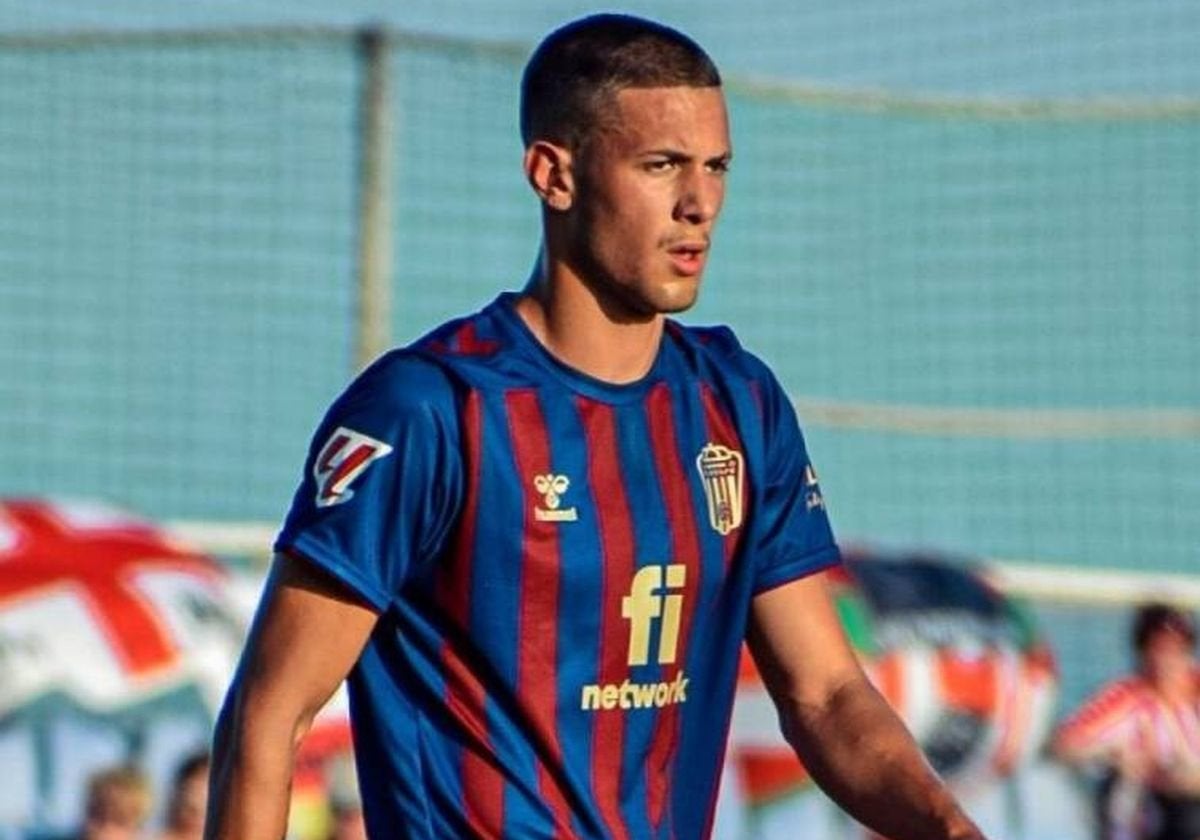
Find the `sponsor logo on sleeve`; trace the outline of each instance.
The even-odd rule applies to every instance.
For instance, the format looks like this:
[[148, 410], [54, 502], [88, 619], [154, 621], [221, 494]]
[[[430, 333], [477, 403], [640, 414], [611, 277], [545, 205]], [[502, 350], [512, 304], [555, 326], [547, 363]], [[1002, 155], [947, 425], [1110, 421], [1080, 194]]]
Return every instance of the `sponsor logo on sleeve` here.
[[805, 466], [804, 470], [803, 481], [805, 489], [806, 503], [806, 509], [811, 511], [816, 508], [825, 508], [824, 500], [818, 485], [818, 478], [813, 467], [810, 464]]
[[353, 498], [352, 484], [370, 464], [393, 452], [393, 447], [364, 434], [345, 427], [338, 427], [323, 446], [314, 463], [313, 474], [317, 486], [316, 503], [319, 507], [326, 507], [343, 503]]

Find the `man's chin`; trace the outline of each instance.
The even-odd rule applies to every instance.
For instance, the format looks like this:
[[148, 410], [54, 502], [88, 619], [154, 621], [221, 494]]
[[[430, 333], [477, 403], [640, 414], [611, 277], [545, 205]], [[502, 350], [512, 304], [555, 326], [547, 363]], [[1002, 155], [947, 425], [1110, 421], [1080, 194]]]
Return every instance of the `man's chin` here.
[[610, 293], [601, 299], [606, 312], [614, 320], [624, 322], [645, 322], [661, 316], [684, 312], [693, 306], [698, 298], [699, 286], [699, 276], [686, 278], [673, 278], [653, 284], [642, 284], [611, 288]]
[[681, 280], [674, 281], [657, 296], [661, 299], [655, 301], [655, 309], [661, 314], [675, 314], [684, 312], [693, 307], [698, 299], [700, 284], [700, 278], [697, 276]]

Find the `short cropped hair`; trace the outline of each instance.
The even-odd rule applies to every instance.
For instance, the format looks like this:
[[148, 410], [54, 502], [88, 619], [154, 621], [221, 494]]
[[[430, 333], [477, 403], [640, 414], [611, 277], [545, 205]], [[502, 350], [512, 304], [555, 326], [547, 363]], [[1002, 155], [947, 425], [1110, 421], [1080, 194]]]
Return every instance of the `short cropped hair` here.
[[606, 13], [588, 16], [561, 27], [546, 37], [534, 52], [526, 65], [521, 84], [520, 131], [526, 148], [537, 140], [548, 140], [579, 149], [597, 126], [603, 123], [617, 90], [629, 88], [675, 87], [718, 87], [721, 83], [719, 72], [708, 54], [688, 36], [662, 24], [628, 15]]
[[1183, 638], [1191, 645], [1195, 645], [1197, 638], [1196, 627], [1191, 617], [1184, 611], [1166, 603], [1156, 602], [1141, 605], [1135, 612], [1131, 629], [1131, 640], [1135, 649], [1140, 652], [1145, 649], [1151, 638], [1162, 632], [1172, 632]]

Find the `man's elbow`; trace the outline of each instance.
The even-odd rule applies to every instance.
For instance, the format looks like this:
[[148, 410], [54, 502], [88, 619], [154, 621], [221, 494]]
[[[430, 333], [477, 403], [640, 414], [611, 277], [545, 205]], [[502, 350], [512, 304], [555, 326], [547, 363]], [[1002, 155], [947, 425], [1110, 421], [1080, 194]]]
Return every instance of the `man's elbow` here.
[[826, 725], [843, 720], [843, 715], [851, 714], [861, 701], [862, 691], [874, 692], [865, 677], [860, 681], [851, 676], [830, 685], [818, 694], [802, 694], [796, 691], [775, 691], [774, 696], [781, 731], [788, 743], [794, 743], [797, 738], [804, 739], [811, 733], [821, 731]]
[[819, 767], [867, 755], [890, 755], [894, 749], [904, 750], [916, 746], [901, 719], [864, 675], [861, 679], [852, 677], [841, 681], [819, 696], [803, 697], [778, 697], [776, 703], [781, 733], [814, 777], [818, 776]]
[[814, 759], [814, 753], [819, 747], [825, 719], [830, 715], [831, 711], [827, 704], [806, 703], [794, 698], [787, 698], [776, 702], [777, 720], [781, 735], [806, 765]]

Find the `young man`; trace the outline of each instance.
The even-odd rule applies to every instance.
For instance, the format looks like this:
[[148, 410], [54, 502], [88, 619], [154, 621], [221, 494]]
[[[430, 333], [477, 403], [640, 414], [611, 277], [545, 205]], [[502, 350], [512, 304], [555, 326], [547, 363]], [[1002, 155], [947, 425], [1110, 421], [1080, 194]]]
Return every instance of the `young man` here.
[[815, 777], [857, 817], [895, 839], [978, 838], [898, 721], [863, 676], [843, 636], [820, 572], [839, 562], [821, 495], [790, 405], [771, 373], [724, 329], [688, 329], [664, 318], [694, 303], [723, 197], [731, 150], [719, 75], [706, 54], [685, 36], [645, 20], [602, 14], [562, 28], [543, 41], [525, 69], [521, 111], [525, 174], [542, 207], [543, 250], [528, 287], [379, 360], [336, 401], [318, 430], [251, 638], [219, 724], [209, 838], [278, 838], [283, 833], [291, 749], [312, 716], [348, 671], [367, 831], [374, 838], [703, 838], [709, 834], [742, 639], [748, 637], [778, 706], [783, 729]]

